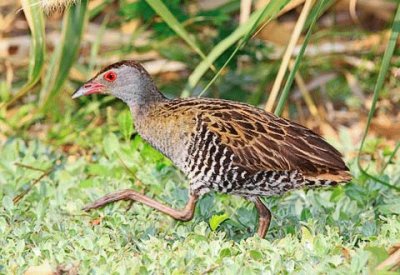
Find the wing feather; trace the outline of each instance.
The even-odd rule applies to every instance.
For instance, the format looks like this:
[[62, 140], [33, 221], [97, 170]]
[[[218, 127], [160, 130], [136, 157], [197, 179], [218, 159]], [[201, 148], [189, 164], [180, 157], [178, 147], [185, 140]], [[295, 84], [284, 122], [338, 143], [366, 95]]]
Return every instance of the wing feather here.
[[320, 136], [308, 129], [300, 125], [247, 105], [234, 103], [227, 101], [219, 101], [219, 108], [211, 108], [203, 113], [203, 121], [207, 124], [210, 131], [218, 136], [219, 142], [224, 145], [236, 156], [234, 160], [235, 164], [242, 167], [252, 174], [264, 170], [298, 170], [306, 177], [333, 180], [346, 180], [350, 178], [347, 168], [343, 161], [340, 153]]

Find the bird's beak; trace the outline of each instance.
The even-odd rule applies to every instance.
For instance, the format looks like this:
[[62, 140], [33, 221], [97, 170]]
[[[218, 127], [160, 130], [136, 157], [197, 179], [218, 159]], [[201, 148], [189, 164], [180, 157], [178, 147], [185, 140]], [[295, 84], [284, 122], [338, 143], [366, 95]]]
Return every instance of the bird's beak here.
[[104, 88], [107, 88], [103, 85], [99, 83], [92, 82], [88, 82], [79, 88], [73, 93], [72, 97], [73, 99], [77, 98], [81, 96], [86, 96], [91, 94], [95, 94], [104, 93], [106, 89]]

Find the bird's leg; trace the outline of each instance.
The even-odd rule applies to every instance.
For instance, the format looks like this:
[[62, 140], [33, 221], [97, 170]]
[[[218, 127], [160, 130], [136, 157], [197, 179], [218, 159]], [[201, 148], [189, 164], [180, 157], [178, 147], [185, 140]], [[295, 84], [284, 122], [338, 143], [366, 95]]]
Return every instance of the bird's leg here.
[[259, 197], [256, 197], [254, 201], [256, 207], [259, 214], [259, 224], [257, 234], [262, 238], [264, 238], [268, 230], [270, 224], [271, 218], [271, 213], [269, 209], [263, 204]]
[[84, 211], [90, 211], [88, 210], [99, 208], [107, 204], [121, 200], [128, 200], [140, 202], [146, 205], [164, 213], [168, 215], [177, 220], [184, 221], [190, 221], [193, 217], [195, 208], [198, 197], [197, 195], [190, 194], [189, 199], [184, 209], [179, 210], [172, 208], [152, 199], [133, 190], [129, 189], [125, 189], [117, 192], [111, 193], [99, 199], [88, 205], [83, 208]]

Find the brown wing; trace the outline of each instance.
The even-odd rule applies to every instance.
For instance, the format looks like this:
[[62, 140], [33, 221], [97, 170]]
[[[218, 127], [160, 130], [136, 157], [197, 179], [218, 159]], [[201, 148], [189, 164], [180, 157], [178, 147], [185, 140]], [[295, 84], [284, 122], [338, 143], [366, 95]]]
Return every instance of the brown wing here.
[[307, 128], [248, 105], [235, 103], [227, 101], [213, 101], [202, 115], [204, 123], [208, 124], [209, 130], [216, 134], [222, 144], [226, 146], [234, 155], [233, 163], [253, 173], [265, 170], [299, 170], [307, 179], [321, 179], [339, 181], [344, 181], [352, 179], [344, 163], [341, 154], [321, 137]]

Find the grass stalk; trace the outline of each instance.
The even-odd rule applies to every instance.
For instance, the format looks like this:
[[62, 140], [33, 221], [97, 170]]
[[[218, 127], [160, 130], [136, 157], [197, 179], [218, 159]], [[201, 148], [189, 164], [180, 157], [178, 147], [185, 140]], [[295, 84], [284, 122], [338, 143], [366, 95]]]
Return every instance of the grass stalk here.
[[36, 84], [40, 79], [43, 68], [45, 56], [45, 35], [44, 18], [43, 13], [39, 5], [35, 4], [36, 0], [22, 0], [21, 2], [23, 10], [31, 32], [32, 41], [31, 44], [31, 50], [29, 62], [29, 67], [28, 80], [26, 84], [21, 88], [11, 100], [3, 105], [7, 107], [11, 105], [26, 95]]
[[[331, 2], [328, 0], [322, 0], [311, 12], [311, 19], [310, 24], [299, 53], [296, 57], [293, 68], [289, 74], [288, 78], [283, 89], [276, 108], [274, 113], [279, 116], [280, 116], [283, 110], [285, 104], [289, 95], [289, 92], [301, 61], [304, 55], [304, 53], [310, 39], [313, 27], [319, 17], [324, 9]], [[272, 101], [271, 96], [270, 97], [266, 106], [266, 110], [269, 110], [268, 102], [270, 102], [271, 108], [272, 108], [276, 98]], [[290, 54], [289, 59], [290, 61]], [[300, 17], [299, 20], [300, 22]], [[271, 98], [271, 103], [270, 101]]]
[[202, 77], [207, 71], [209, 68], [208, 64], [212, 63], [226, 51], [231, 46], [242, 38], [242, 40], [228, 59], [223, 66], [222, 66], [214, 77], [203, 90], [201, 93], [202, 95], [218, 77], [229, 62], [234, 57], [237, 52], [249, 39], [256, 28], [265, 20], [269, 21], [277, 15], [281, 9], [281, 8], [285, 6], [288, 0], [282, 2], [278, 1], [274, 1], [266, 5], [263, 9], [253, 12], [248, 21], [241, 25], [232, 33], [214, 47], [207, 57], [207, 60], [203, 60], [196, 68], [189, 77], [187, 85], [181, 95], [181, 97], [185, 97], [189, 96]]
[[[295, 78], [296, 84], [298, 87], [310, 112], [313, 117], [319, 118], [318, 109], [311, 96], [309, 91], [306, 86], [305, 82], [299, 72], [295, 72]], [[293, 71], [294, 67], [294, 62], [292, 59], [289, 65], [289, 70]]]
[[[165, 4], [160, 0], [145, 0], [151, 7], [167, 24], [170, 28], [176, 32], [176, 34], [180, 36], [197, 54], [205, 60], [206, 60], [206, 56], [198, 45], [198, 44], [190, 35], [183, 26], [171, 12]], [[208, 65], [215, 71], [216, 70], [213, 64], [209, 63]]]
[[376, 105], [379, 98], [380, 91], [382, 90], [383, 84], [390, 65], [390, 61], [393, 55], [397, 40], [399, 36], [400, 26], [400, 2], [397, 6], [397, 9], [392, 26], [390, 38], [382, 59], [382, 61], [374, 90], [372, 103], [371, 108], [369, 112], [366, 125], [358, 153], [357, 159], [357, 163], [361, 173], [374, 180], [392, 189], [394, 189], [400, 192], [400, 187], [393, 185], [374, 176], [368, 173], [366, 169], [362, 166], [361, 161], [361, 155], [368, 133], [372, 119], [374, 115], [376, 109]]
[[383, 167], [380, 173], [381, 174], [383, 174], [386, 169], [396, 155], [398, 151], [400, 148], [400, 142], [398, 142], [395, 147], [395, 148], [389, 157], [389, 158]]
[[285, 52], [276, 78], [271, 91], [267, 102], [264, 110], [271, 112], [277, 97], [286, 72], [294, 49], [297, 43], [302, 31], [308, 15], [311, 9], [314, 0], [306, 0], [298, 20], [297, 21], [295, 27], [293, 31], [288, 45]]
[[40, 93], [39, 104], [45, 112], [50, 107], [53, 100], [60, 91], [65, 81], [78, 53], [81, 39], [87, 16], [87, 8], [88, 0], [82, 0], [78, 3], [70, 7], [64, 18], [63, 31], [61, 40], [52, 57], [46, 78]]

